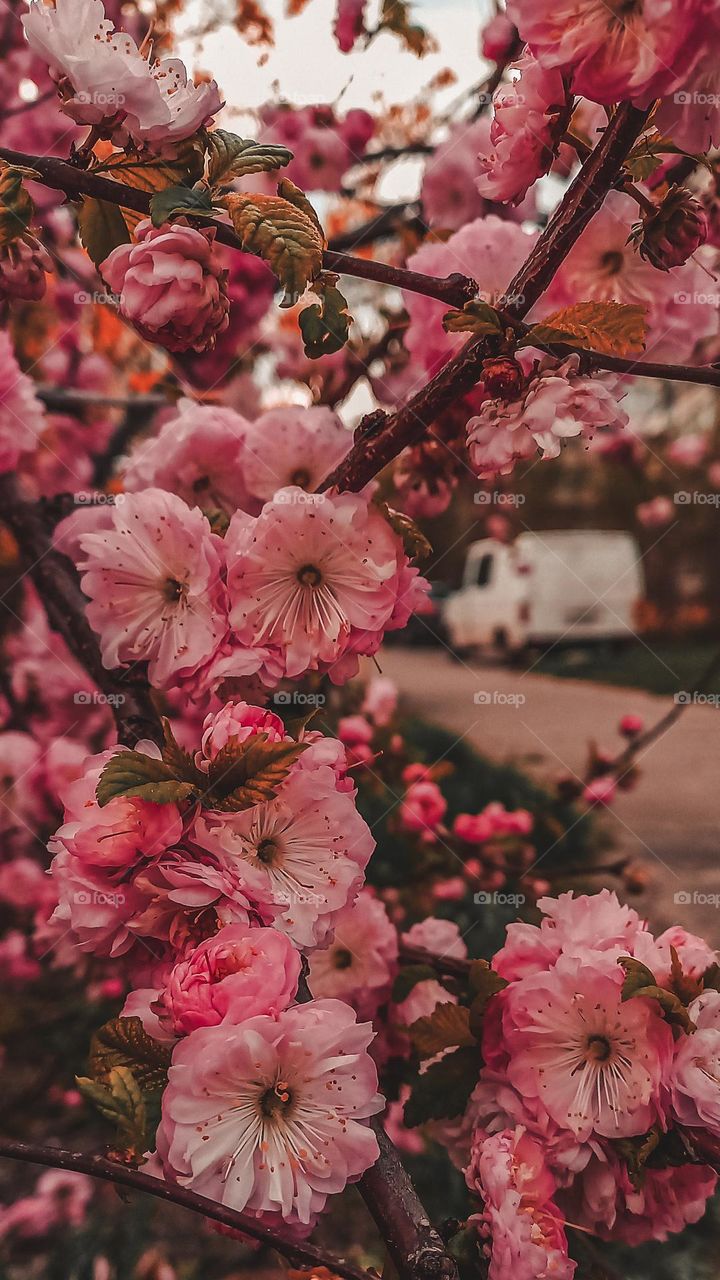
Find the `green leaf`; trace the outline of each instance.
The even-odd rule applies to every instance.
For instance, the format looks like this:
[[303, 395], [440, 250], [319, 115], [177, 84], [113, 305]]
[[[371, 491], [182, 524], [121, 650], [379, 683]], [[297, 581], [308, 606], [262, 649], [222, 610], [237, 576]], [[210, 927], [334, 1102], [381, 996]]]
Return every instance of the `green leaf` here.
[[622, 999], [627, 1000], [636, 994], [640, 989], [656, 985], [657, 981], [653, 972], [646, 966], [634, 958], [629, 956], [619, 957], [618, 962], [626, 974], [622, 988]]
[[481, 1060], [477, 1044], [473, 1047], [462, 1047], [447, 1055], [438, 1062], [432, 1064], [414, 1081], [411, 1094], [404, 1106], [404, 1123], [411, 1128], [431, 1120], [448, 1119], [456, 1117], [464, 1111], [471, 1093], [477, 1083]]
[[462, 310], [451, 310], [444, 315], [442, 321], [444, 329], [449, 333], [466, 332], [479, 336], [486, 336], [493, 333], [502, 334], [503, 330], [502, 322], [496, 311], [488, 304], [479, 300], [473, 300], [465, 304]]
[[274, 197], [258, 193], [235, 194], [224, 197], [222, 202], [228, 210], [235, 230], [245, 250], [256, 254], [266, 260], [286, 290], [280, 306], [287, 307], [294, 305], [310, 283], [320, 274], [325, 243], [323, 232], [312, 207], [301, 191], [286, 180], [279, 185], [280, 195]]
[[180, 780], [191, 783], [199, 789], [204, 789], [207, 784], [207, 777], [195, 764], [193, 757], [178, 744], [174, 736], [170, 722], [167, 718], [163, 718], [162, 722], [164, 742], [162, 752], [162, 759], [171, 771], [174, 777]]
[[[653, 974], [643, 965], [628, 957], [620, 957], [619, 962], [627, 974], [622, 990], [622, 999], [639, 998], [648, 998], [656, 1001], [660, 1007], [666, 1020], [679, 1035], [680, 1031], [691, 1034], [696, 1028], [689, 1016], [687, 1008], [675, 993], [657, 985]], [[649, 981], [641, 985], [643, 976], [649, 975]]]
[[469, 1008], [449, 1002], [437, 1005], [431, 1014], [418, 1019], [409, 1027], [409, 1034], [414, 1047], [421, 1058], [428, 1058], [448, 1048], [473, 1046], [476, 1042], [469, 1025]]
[[277, 170], [289, 164], [293, 157], [293, 153], [284, 147], [273, 144], [244, 139], [233, 133], [222, 129], [215, 129], [207, 134], [208, 161], [207, 180], [212, 187], [256, 172]]
[[132, 797], [158, 804], [183, 802], [195, 797], [196, 787], [191, 783], [179, 780], [169, 765], [163, 761], [134, 750], [124, 750], [113, 755], [105, 765], [96, 788], [96, 798], [101, 808], [118, 796]]
[[303, 339], [305, 354], [312, 360], [341, 350], [348, 340], [350, 326], [352, 318], [347, 309], [347, 300], [334, 284], [324, 284], [319, 280], [314, 283], [314, 290], [319, 293], [322, 301], [306, 308], [300, 313], [299, 324]]
[[205, 188], [196, 189], [183, 186], [170, 186], [152, 196], [150, 204], [151, 223], [157, 228], [176, 217], [185, 215], [196, 218], [212, 218], [215, 212], [209, 193]]
[[32, 172], [17, 166], [5, 165], [0, 162], [0, 246], [10, 243], [25, 231], [29, 225], [34, 211], [33, 202], [23, 182], [24, 176]]
[[153, 1039], [144, 1029], [140, 1018], [133, 1016], [112, 1019], [97, 1031], [92, 1039], [90, 1053], [90, 1069], [93, 1079], [102, 1081], [117, 1067], [130, 1068], [141, 1090], [145, 1093], [152, 1094], [163, 1090], [167, 1081], [167, 1074], [171, 1059], [171, 1048]]
[[554, 343], [567, 343], [577, 347], [591, 349], [604, 354], [626, 356], [640, 353], [645, 347], [647, 308], [643, 305], [612, 302], [581, 302], [555, 312], [531, 328], [518, 346], [542, 346]]
[[131, 241], [131, 235], [121, 209], [117, 205], [91, 197], [86, 197], [82, 201], [77, 214], [80, 239], [88, 255], [96, 267], [100, 266], [114, 249], [120, 245]]
[[437, 979], [437, 971], [429, 965], [421, 964], [403, 965], [395, 979], [392, 990], [392, 1000], [396, 1003], [402, 1003], [419, 982], [431, 979]]
[[254, 734], [242, 743], [232, 738], [210, 763], [207, 780], [208, 788], [202, 802], [206, 807], [222, 811], [240, 811], [271, 799], [295, 762], [309, 744], [290, 741], [269, 742], [266, 734]]
[[645, 1134], [634, 1138], [614, 1140], [613, 1145], [626, 1163], [630, 1179], [635, 1189], [640, 1189], [643, 1181], [645, 1166], [662, 1139], [662, 1132], [659, 1126], [655, 1126]]

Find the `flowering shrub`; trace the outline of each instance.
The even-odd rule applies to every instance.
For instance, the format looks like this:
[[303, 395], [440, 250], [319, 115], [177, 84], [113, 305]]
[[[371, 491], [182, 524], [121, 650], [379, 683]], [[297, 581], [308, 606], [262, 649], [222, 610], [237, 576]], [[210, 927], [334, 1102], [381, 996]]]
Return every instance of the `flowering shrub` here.
[[[8, 997], [0, 1022], [9, 1120], [0, 1155], [47, 1165], [31, 1194], [14, 1195], [0, 1171], [0, 1241], [14, 1274], [171, 1280], [178, 1274], [236, 1275], [237, 1251], [268, 1243], [299, 1266], [290, 1280], [363, 1280], [387, 1265], [402, 1280], [567, 1280], [598, 1274], [586, 1237], [632, 1246], [667, 1239], [703, 1218], [720, 1170], [720, 985], [715, 949], [679, 924], [658, 933], [603, 882], [630, 893], [643, 879], [622, 855], [603, 863], [603, 812], [639, 780], [638, 757], [671, 724], [623, 716], [617, 753], [591, 743], [586, 768], [542, 786], [405, 715], [392, 682], [371, 669], [386, 638], [436, 610], [424, 566], [433, 549], [418, 524], [507, 492], [501, 477], [558, 476], [568, 458], [652, 470], [648, 457], [716, 485], [720, 459], [708, 424], [650, 447], [637, 438], [642, 385], [718, 386], [718, 195], [716, 5], [703, 0], [608, 9], [597, 0], [508, 0], [479, 34], [483, 57], [495, 64], [483, 89], [436, 108], [454, 73], [439, 71], [417, 99], [363, 108], [319, 100], [317, 83], [299, 107], [272, 92], [242, 136], [226, 126], [250, 105], [206, 74], [193, 79], [172, 48], [179, 7], [144, 8], [92, 0], [10, 3], [0, 81], [0, 568], [3, 575], [0, 692], [0, 974]], [[435, 47], [406, 0], [337, 3], [327, 37], [354, 58], [385, 35], [414, 58]], [[137, 1233], [118, 1227], [95, 1176], [196, 1210], [218, 1229], [184, 1250], [137, 1214]], [[350, 1219], [342, 1257], [309, 1239], [323, 1216], [343, 1239], [338, 1197], [356, 1182], [378, 1228], [377, 1239]], [[418, 201], [387, 205], [384, 163], [418, 155]], [[679, 500], [649, 487], [636, 499], [637, 522], [663, 536]], [[270, 44], [274, 23], [259, 0], [241, 0], [233, 19], [238, 35]], [[520, 521], [490, 510], [485, 531], [506, 545]], [[432, 1198], [434, 1227], [397, 1150]], [[283, 21], [303, 23], [308, 0], [290, 0]], [[226, 21], [200, 7], [196, 37]], [[435, 561], [468, 541], [466, 521]]]

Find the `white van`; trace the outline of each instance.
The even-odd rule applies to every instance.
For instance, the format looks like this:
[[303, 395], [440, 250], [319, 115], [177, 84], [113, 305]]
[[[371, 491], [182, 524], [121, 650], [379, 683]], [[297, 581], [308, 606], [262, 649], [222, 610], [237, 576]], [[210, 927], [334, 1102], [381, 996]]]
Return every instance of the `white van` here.
[[639, 546], [630, 534], [615, 531], [586, 530], [521, 534], [511, 546], [489, 538], [470, 545], [465, 563], [462, 588], [445, 599], [442, 616], [452, 646], [458, 653], [478, 647], [517, 653], [526, 647], [630, 639], [634, 632], [637, 605], [645, 590]]

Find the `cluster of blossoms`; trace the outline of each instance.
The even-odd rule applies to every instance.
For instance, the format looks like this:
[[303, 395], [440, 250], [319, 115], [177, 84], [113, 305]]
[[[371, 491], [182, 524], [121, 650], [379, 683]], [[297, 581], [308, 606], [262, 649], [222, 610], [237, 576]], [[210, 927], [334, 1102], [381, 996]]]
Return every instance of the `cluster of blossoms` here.
[[578, 372], [580, 357], [573, 355], [561, 362], [548, 358], [540, 362], [518, 399], [489, 399], [483, 402], [478, 415], [468, 422], [467, 444], [471, 465], [479, 477], [511, 473], [517, 459], [533, 457], [539, 448], [546, 459], [558, 457], [563, 439], [583, 435], [587, 440], [599, 431], [615, 433], [628, 423], [628, 415], [621, 409], [602, 376], [584, 376]]
[[[351, 167], [361, 159], [374, 132], [375, 124], [372, 116], [364, 110], [354, 108], [340, 118], [331, 105], [318, 105], [295, 108], [283, 103], [265, 105], [260, 111], [260, 140], [287, 147], [294, 155], [285, 172], [290, 179], [304, 190], [339, 192], [344, 176]], [[276, 191], [271, 175], [252, 175], [252, 190]]]
[[564, 1224], [568, 1222], [601, 1237], [636, 1244], [649, 1239], [662, 1240], [701, 1216], [718, 1179], [712, 1169], [688, 1156], [694, 1139], [705, 1134], [720, 1137], [718, 1054], [720, 1043], [720, 995], [714, 985], [716, 955], [703, 940], [676, 926], [655, 938], [632, 909], [623, 906], [607, 889], [597, 895], [540, 899], [541, 924], [510, 924], [505, 943], [491, 963], [503, 989], [491, 997], [485, 1016], [481, 1047], [483, 1067], [460, 1126], [447, 1133], [471, 1191], [480, 1198], [480, 1212], [474, 1220], [480, 1245], [489, 1256], [490, 1278], [572, 1277], [576, 1264], [568, 1258]]
[[[163, 688], [193, 677], [198, 691], [214, 689], [223, 678], [256, 676], [267, 688], [310, 671], [327, 672], [336, 684], [356, 673], [359, 656], [376, 652], [386, 631], [401, 628], [423, 599], [428, 586], [411, 565], [401, 542], [377, 507], [363, 495], [306, 492], [346, 450], [346, 434], [337, 417], [325, 409], [272, 411], [250, 425], [231, 409], [194, 409], [186, 403], [154, 442], [142, 448], [129, 469], [130, 486], [139, 491], [122, 495], [116, 504], [71, 516], [73, 547], [60, 530], [56, 545], [74, 552], [89, 601], [88, 618], [99, 635], [106, 666], [147, 660], [151, 682]], [[225, 537], [215, 532], [207, 517], [225, 512]]]
[[170, 57], [151, 63], [128, 33], [118, 31], [106, 16], [102, 0], [61, 0], [53, 6], [34, 0], [22, 21], [30, 48], [47, 63], [57, 84], [64, 112], [79, 124], [95, 126], [121, 145], [129, 139], [156, 150], [189, 137], [209, 122], [223, 104], [215, 80], [196, 86], [189, 81], [182, 61]]
[[[308, 731], [295, 743], [277, 714], [243, 703], [229, 703], [206, 719], [194, 761], [198, 779], [209, 779], [202, 809], [119, 794], [101, 806], [95, 797], [98, 782], [114, 751], [86, 760], [80, 778], [66, 789], [65, 820], [53, 838], [51, 873], [59, 901], [46, 932], [68, 931], [85, 955], [120, 957], [136, 989], [128, 995], [122, 1016], [139, 1017], [148, 1035], [173, 1047], [152, 1169], [232, 1207], [309, 1229], [329, 1196], [360, 1176], [377, 1156], [377, 1142], [364, 1121], [381, 1107], [375, 1065], [366, 1050], [374, 1034], [349, 1005], [331, 997], [296, 1003], [302, 955], [330, 942], [335, 924], [352, 907], [374, 844], [369, 830], [358, 814], [341, 744]], [[269, 799], [232, 811], [215, 801], [211, 788], [244, 750], [260, 745], [293, 747], [294, 761]], [[138, 751], [152, 761], [160, 754], [149, 743]]]
[[546, 69], [528, 52], [509, 71], [519, 73], [509, 85], [500, 85], [493, 98], [493, 117], [489, 138], [491, 150], [486, 156], [481, 153], [477, 186], [481, 195], [493, 201], [520, 203], [536, 180], [550, 170], [557, 147], [566, 129], [572, 111], [567, 89], [561, 73], [555, 69]]

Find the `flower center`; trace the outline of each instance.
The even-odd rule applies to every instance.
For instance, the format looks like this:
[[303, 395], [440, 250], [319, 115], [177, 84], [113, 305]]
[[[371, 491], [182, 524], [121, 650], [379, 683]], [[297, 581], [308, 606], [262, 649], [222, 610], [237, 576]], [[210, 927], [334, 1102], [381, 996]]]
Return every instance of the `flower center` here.
[[322, 572], [315, 565], [307, 564], [299, 568], [296, 575], [298, 581], [301, 585], [315, 588], [321, 585], [323, 578]]
[[277, 843], [272, 839], [267, 837], [260, 840], [256, 849], [256, 858], [263, 864], [269, 866], [273, 864], [279, 853], [279, 849]]
[[262, 1114], [269, 1119], [284, 1115], [292, 1104], [292, 1095], [286, 1081], [278, 1080], [275, 1084], [267, 1088], [260, 1097], [259, 1103]]
[[333, 958], [334, 967], [338, 970], [345, 970], [351, 967], [352, 963], [352, 954], [347, 948], [338, 948], [335, 952]]
[[610, 250], [603, 254], [601, 258], [601, 266], [607, 275], [611, 276], [615, 276], [619, 275], [623, 268], [624, 262], [624, 256], [622, 252], [618, 250]]
[[168, 578], [165, 583], [164, 588], [164, 597], [170, 603], [175, 603], [187, 597], [187, 584], [180, 583], [177, 579], [172, 578]]
[[586, 1055], [586, 1060], [601, 1063], [607, 1062], [611, 1055], [612, 1051], [612, 1047], [610, 1042], [606, 1036], [600, 1035], [591, 1035], [587, 1041], [585, 1053]]
[[308, 470], [304, 468], [298, 468], [292, 475], [290, 479], [290, 484], [306, 489], [310, 483], [310, 474]]

